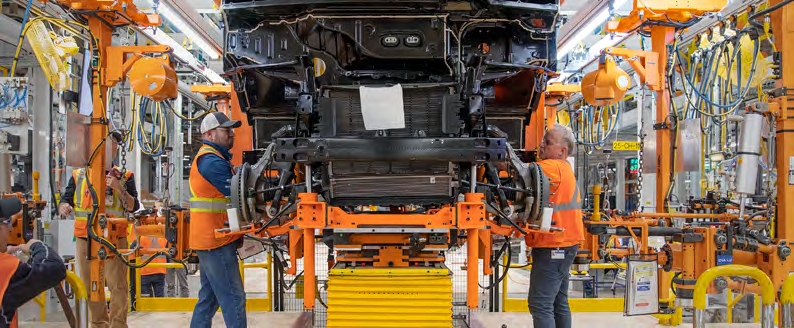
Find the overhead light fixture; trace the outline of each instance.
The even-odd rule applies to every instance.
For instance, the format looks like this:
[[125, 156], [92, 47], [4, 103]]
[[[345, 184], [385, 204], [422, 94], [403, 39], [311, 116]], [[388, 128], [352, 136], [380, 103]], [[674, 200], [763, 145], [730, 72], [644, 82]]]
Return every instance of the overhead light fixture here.
[[602, 50], [608, 47], [613, 47], [622, 40], [629, 34], [625, 33], [613, 33], [615, 34], [608, 35], [603, 38], [590, 47], [589, 46], [588, 54], [591, 56], [595, 56], [600, 55]]
[[205, 39], [199, 36], [191, 27], [186, 24], [182, 18], [166, 5], [161, 3], [157, 8], [158, 13], [165, 17], [170, 22], [181, 32], [183, 33], [210, 58], [214, 60], [219, 58], [220, 54], [214, 49], [216, 48], [210, 46]]
[[195, 57], [181, 45], [159, 28], [142, 28], [141, 31], [157, 43], [167, 45], [173, 49], [173, 53], [195, 71], [200, 73], [208, 78], [213, 83], [225, 83], [227, 82], [215, 72], [211, 70], [207, 67], [199, 63]]
[[[563, 45], [558, 48], [557, 59], [560, 60], [573, 50], [575, 46], [584, 40], [587, 36], [591, 35], [597, 28], [605, 23], [610, 16], [609, 6], [605, 6], [598, 14], [593, 16], [586, 25], [582, 28], [570, 39]], [[620, 7], [629, 0], [615, 0], [613, 6], [616, 9]]]

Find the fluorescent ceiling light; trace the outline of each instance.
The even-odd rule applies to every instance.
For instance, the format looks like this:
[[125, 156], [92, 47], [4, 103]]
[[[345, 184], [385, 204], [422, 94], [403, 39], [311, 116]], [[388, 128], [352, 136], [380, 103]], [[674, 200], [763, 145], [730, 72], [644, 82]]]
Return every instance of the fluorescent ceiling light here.
[[168, 45], [173, 49], [173, 53], [195, 71], [199, 72], [208, 78], [212, 83], [227, 83], [218, 74], [207, 67], [199, 63], [195, 57], [181, 45], [159, 28], [142, 28], [141, 31], [153, 40], [159, 44]]
[[158, 7], [158, 13], [165, 17], [170, 22], [181, 32], [185, 34], [191, 41], [213, 60], [217, 59], [221, 56], [217, 51], [206, 42], [204, 38], [200, 37], [197, 33], [184, 22], [181, 17], [165, 4], [160, 4]]
[[[574, 47], [582, 41], [588, 36], [593, 34], [596, 29], [607, 21], [610, 16], [609, 7], [604, 7], [598, 14], [592, 17], [588, 23], [575, 34], [573, 38], [569, 39], [566, 43], [559, 48], [557, 54], [557, 59], [560, 60], [571, 51], [572, 51]], [[613, 8], [617, 9], [626, 3], [629, 0], [615, 0], [613, 4]]]
[[609, 12], [606, 8], [597, 15], [586, 25], [575, 34], [574, 37], [569, 40], [558, 50], [557, 57], [558, 60], [564, 57], [577, 45], [588, 36], [593, 34], [593, 32], [609, 18]]
[[600, 54], [602, 50], [608, 47], [612, 47], [621, 41], [624, 37], [628, 35], [627, 33], [615, 33], [612, 35], [608, 35], [603, 38], [590, 47], [589, 46], [588, 54], [591, 56], [596, 56]]

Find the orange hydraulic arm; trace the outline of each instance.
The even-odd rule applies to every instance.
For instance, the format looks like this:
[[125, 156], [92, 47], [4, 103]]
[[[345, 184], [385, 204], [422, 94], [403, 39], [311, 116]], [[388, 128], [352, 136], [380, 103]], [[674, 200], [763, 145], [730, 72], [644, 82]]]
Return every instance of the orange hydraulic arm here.
[[570, 97], [572, 94], [580, 92], [580, 86], [575, 84], [552, 83], [546, 86], [546, 90], [538, 104], [538, 108], [533, 118], [525, 128], [525, 138], [524, 149], [531, 150], [536, 149], [539, 147], [546, 130], [550, 129], [557, 122], [556, 111], [556, 105], [552, 103], [548, 103], [549, 101], [558, 102]]
[[203, 94], [208, 101], [216, 101], [217, 110], [225, 114], [233, 120], [239, 120], [242, 124], [239, 128], [235, 129], [235, 145], [232, 149], [232, 163], [235, 167], [241, 165], [243, 160], [243, 152], [252, 150], [254, 145], [253, 134], [253, 129], [249, 124], [246, 116], [242, 111], [239, 102], [237, 94], [234, 90], [234, 84], [216, 84], [212, 85], [197, 85], [191, 86], [191, 91]]
[[[158, 15], [148, 15], [139, 10], [131, 0], [57, 0], [58, 4], [87, 20], [89, 29], [95, 42], [96, 57], [93, 76], [93, 109], [90, 128], [90, 147], [97, 150], [87, 164], [88, 180], [95, 190], [105, 186], [105, 163], [107, 154], [100, 149], [109, 135], [104, 96], [108, 89], [124, 79], [125, 75], [129, 74], [133, 90], [137, 93], [155, 100], [161, 100], [177, 97], [177, 82], [169, 47], [164, 45], [144, 46], [112, 46], [112, 36], [114, 28], [131, 25], [142, 27], [156, 27], [163, 23]], [[95, 192], [95, 211], [89, 219], [89, 237], [94, 236], [89, 243], [89, 259], [91, 263], [89, 291], [91, 301], [100, 301], [104, 299], [103, 259], [111, 258], [113, 253], [108, 249], [113, 241], [126, 236], [126, 228], [117, 226], [117, 220], [109, 221], [105, 217], [105, 192]], [[113, 233], [109, 241], [100, 243], [97, 236], [103, 236], [106, 228]]]

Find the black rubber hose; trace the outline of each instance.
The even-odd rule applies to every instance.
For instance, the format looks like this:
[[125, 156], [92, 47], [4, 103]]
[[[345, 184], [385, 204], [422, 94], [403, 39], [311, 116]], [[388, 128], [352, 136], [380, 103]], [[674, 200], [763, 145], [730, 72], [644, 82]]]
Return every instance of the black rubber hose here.
[[[54, 185], [55, 177], [54, 170], [50, 169], [48, 173], [49, 179], [49, 184], [51, 195], [51, 219], [58, 215], [57, 211], [58, 205], [56, 198], [56, 190]], [[55, 109], [50, 108], [49, 113], [49, 133], [50, 137], [49, 148], [49, 157], [48, 155], [49, 166], [54, 164], [53, 156], [55, 138], [53, 138], [54, 129], [53, 126], [54, 122], [53, 117], [53, 110]], [[53, 90], [54, 89], [50, 88], [50, 100], [53, 96]]]
[[759, 17], [763, 16], [776, 10], [781, 8], [786, 5], [790, 3], [794, 0], [786, 0], [763, 10], [753, 14], [748, 17], [748, 21], [752, 22]]

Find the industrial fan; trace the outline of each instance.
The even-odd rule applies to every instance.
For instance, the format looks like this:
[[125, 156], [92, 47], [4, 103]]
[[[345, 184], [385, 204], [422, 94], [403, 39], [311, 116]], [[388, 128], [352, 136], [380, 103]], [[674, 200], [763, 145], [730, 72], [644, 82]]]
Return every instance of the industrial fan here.
[[67, 65], [64, 59], [77, 53], [79, 49], [75, 41], [72, 37], [64, 36], [59, 36], [52, 31], [48, 31], [43, 21], [34, 21], [30, 23], [27, 39], [50, 84], [54, 91], [60, 92], [69, 89], [72, 83], [71, 78], [69, 74]]

